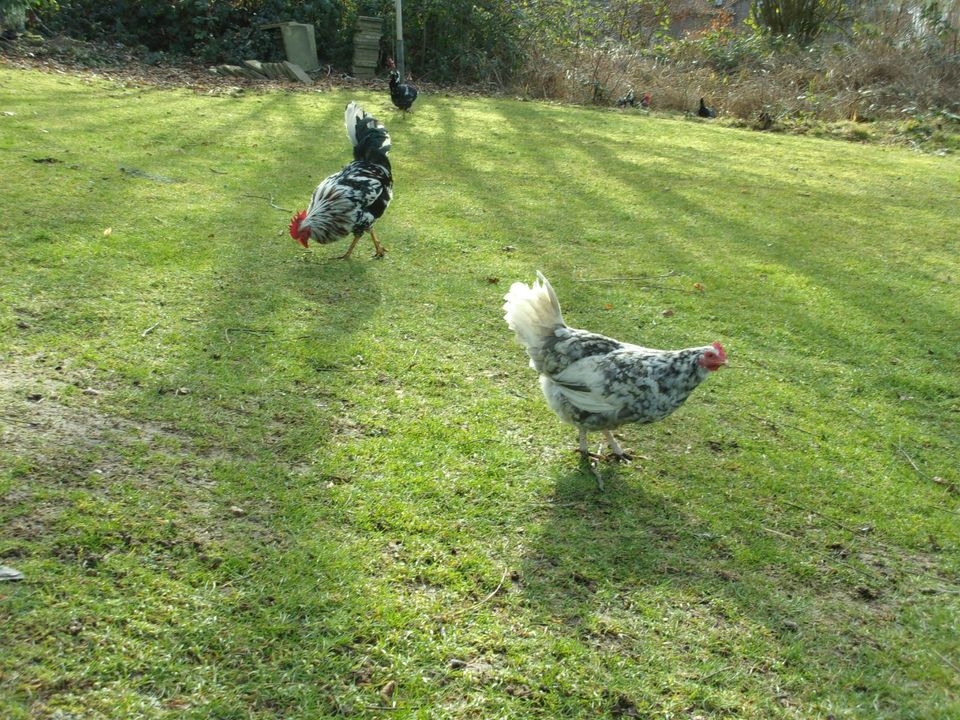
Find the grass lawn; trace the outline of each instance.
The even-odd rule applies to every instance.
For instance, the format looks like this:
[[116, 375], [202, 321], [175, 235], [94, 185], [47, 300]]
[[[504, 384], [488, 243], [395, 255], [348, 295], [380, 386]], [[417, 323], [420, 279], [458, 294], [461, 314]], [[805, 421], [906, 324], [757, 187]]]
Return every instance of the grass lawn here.
[[[690, 120], [481, 98], [423, 96], [406, 120], [390, 108], [387, 92], [207, 95], [0, 67], [0, 499], [0, 563], [24, 572], [24, 581], [0, 583], [0, 717], [23, 718], [879, 718], [960, 718], [960, 161], [891, 148], [746, 132]], [[624, 427], [621, 442], [642, 456], [631, 465], [604, 467], [605, 493], [572, 452], [577, 436], [547, 409], [525, 356], [501, 320], [502, 296], [512, 281], [532, 281], [538, 268], [551, 278], [569, 323], [649, 346], [676, 348], [722, 341], [735, 368], [713, 374], [678, 412], [658, 425]], [[315, 185], [350, 157], [341, 115], [351, 98], [385, 121], [393, 137], [395, 201], [376, 227], [388, 257], [374, 261], [366, 238], [350, 261], [329, 261], [347, 242], [305, 251], [285, 233], [290, 212], [305, 206]]]

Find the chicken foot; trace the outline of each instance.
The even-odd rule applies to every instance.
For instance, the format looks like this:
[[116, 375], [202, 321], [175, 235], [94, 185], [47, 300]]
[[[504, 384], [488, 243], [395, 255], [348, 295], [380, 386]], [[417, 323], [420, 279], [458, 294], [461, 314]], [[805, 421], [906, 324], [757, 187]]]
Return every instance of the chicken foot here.
[[369, 232], [370, 234], [376, 249], [374, 257], [379, 258], [383, 258], [386, 252], [386, 248], [381, 245], [378, 240], [372, 228], [370, 228]]
[[[623, 450], [610, 430], [603, 430], [605, 439], [611, 451], [609, 455], [604, 455], [597, 453], [590, 452], [587, 442], [587, 435], [586, 431], [581, 429], [579, 432], [579, 445], [576, 451], [580, 453], [584, 458], [603, 461], [612, 460], [620, 462], [633, 460], [633, 456], [629, 453]], [[600, 450], [603, 447], [601, 443]]]
[[613, 459], [619, 462], [624, 461], [629, 461], [633, 459], [632, 455], [624, 451], [615, 438], [612, 432], [608, 430], [604, 430], [604, 435], [611, 450], [612, 456]]

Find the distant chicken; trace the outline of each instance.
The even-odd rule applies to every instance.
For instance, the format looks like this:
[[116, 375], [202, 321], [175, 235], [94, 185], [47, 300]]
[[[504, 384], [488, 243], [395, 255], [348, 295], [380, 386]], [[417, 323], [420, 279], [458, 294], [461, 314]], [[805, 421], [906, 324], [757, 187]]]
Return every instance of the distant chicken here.
[[390, 136], [384, 126], [355, 102], [351, 102], [345, 109], [345, 122], [347, 133], [353, 147], [354, 160], [340, 171], [324, 179], [314, 191], [308, 208], [297, 213], [290, 222], [289, 234], [307, 249], [310, 238], [320, 244], [332, 243], [352, 232], [354, 237], [349, 247], [339, 259], [348, 259], [363, 234], [369, 231], [375, 247], [375, 257], [383, 257], [386, 250], [379, 242], [372, 228], [374, 222], [385, 212], [392, 198], [392, 177], [391, 166], [387, 155], [391, 148]]
[[698, 112], [697, 114], [701, 117], [706, 118], [716, 118], [716, 111], [712, 108], [708, 107], [705, 103], [704, 98], [700, 98]]
[[395, 63], [392, 58], [388, 60], [388, 65], [391, 69], [389, 76], [389, 83], [391, 99], [394, 105], [404, 113], [410, 110], [418, 95], [418, 90], [414, 85], [407, 83], [401, 83], [400, 73], [396, 69]]
[[538, 281], [531, 286], [519, 282], [513, 284], [504, 299], [505, 320], [531, 359], [530, 364], [539, 374], [541, 388], [549, 406], [564, 421], [579, 430], [579, 452], [588, 457], [587, 431], [602, 431], [615, 459], [627, 460], [632, 458], [620, 446], [610, 430], [628, 423], [649, 423], [662, 420], [681, 406], [693, 390], [712, 372], [727, 364], [726, 354], [720, 343], [674, 351], [657, 350], [625, 343], [597, 334], [568, 327], [563, 320], [557, 296], [547, 279], [538, 271]]
[[630, 89], [627, 94], [621, 97], [616, 100], [616, 106], [621, 108], [629, 106], [635, 108], [636, 102], [634, 91]]
[[642, 108], [649, 109], [652, 98], [651, 92], [644, 93], [639, 101], [636, 100], [634, 91], [630, 89], [627, 94], [617, 99], [616, 106], [622, 108], [629, 106], [630, 107], [637, 107], [638, 105]]

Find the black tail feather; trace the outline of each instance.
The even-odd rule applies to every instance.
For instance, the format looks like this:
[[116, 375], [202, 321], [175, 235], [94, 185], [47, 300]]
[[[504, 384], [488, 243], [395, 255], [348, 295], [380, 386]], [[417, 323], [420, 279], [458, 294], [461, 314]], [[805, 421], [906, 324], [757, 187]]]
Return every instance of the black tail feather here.
[[366, 113], [356, 102], [352, 102], [346, 106], [345, 119], [346, 128], [352, 144], [354, 159], [381, 165], [389, 169], [390, 165], [387, 155], [391, 148], [391, 139], [385, 127], [376, 118]]

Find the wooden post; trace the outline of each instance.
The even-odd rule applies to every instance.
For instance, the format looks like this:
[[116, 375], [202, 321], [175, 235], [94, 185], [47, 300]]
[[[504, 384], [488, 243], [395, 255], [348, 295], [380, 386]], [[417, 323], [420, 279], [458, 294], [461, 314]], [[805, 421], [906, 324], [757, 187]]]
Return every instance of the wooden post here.
[[396, 30], [396, 60], [397, 70], [400, 76], [400, 83], [405, 82], [406, 78], [405, 72], [404, 51], [403, 31], [402, 16], [402, 0], [395, 0]]

